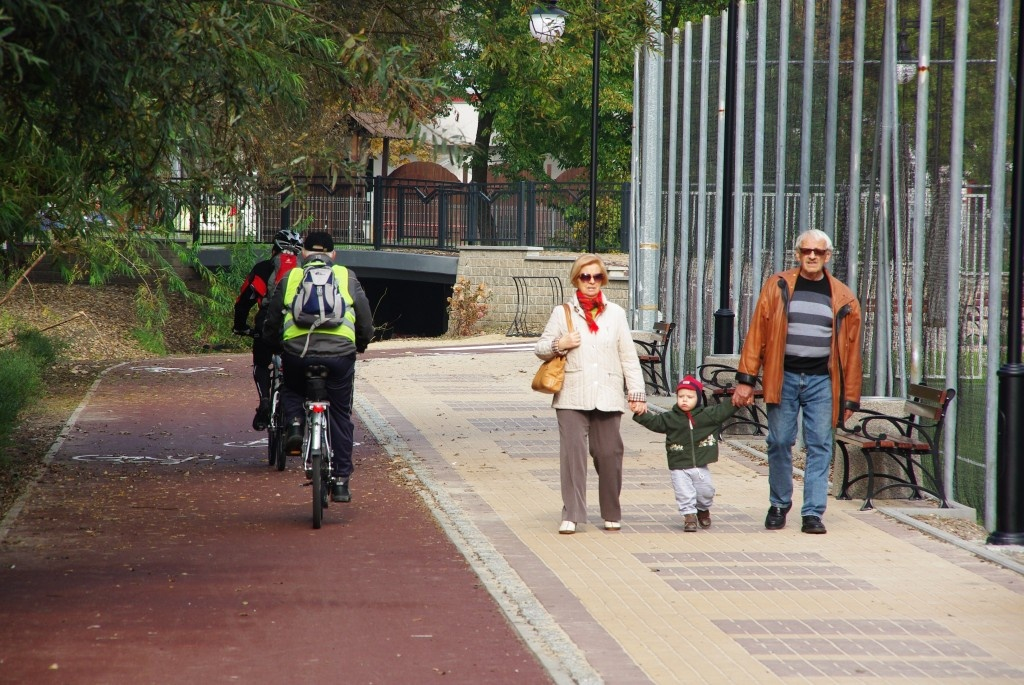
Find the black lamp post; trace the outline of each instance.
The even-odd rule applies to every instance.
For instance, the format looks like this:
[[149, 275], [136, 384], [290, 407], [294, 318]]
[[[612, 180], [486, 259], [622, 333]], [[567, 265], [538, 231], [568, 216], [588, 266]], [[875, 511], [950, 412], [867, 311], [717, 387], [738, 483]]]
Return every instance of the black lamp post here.
[[[598, 137], [600, 46], [600, 30], [595, 27], [593, 34], [590, 150], [588, 232], [588, 252], [596, 253], [597, 182], [598, 166]], [[535, 7], [530, 15], [530, 26], [531, 34], [542, 43], [551, 43], [557, 41], [564, 32], [566, 12], [557, 7], [557, 0], [548, 0], [545, 5]], [[599, 10], [598, 0], [594, 1], [595, 14]]]
[[738, 34], [738, 9], [736, 0], [730, 0], [728, 8], [726, 82], [724, 128], [725, 132], [722, 188], [718, 189], [719, 200], [722, 204], [722, 219], [720, 293], [720, 308], [714, 313], [715, 323], [714, 354], [732, 354], [734, 350], [733, 325], [736, 313], [730, 307], [732, 235], [734, 222], [733, 199], [735, 172], [734, 155], [736, 126]]
[[[998, 372], [998, 405], [996, 527], [986, 542], [996, 545], [1024, 545], [1024, 456], [1020, 453], [1024, 433], [1024, 366], [1021, 362], [1022, 328], [1022, 282], [1024, 278], [1024, 201], [1021, 194], [1024, 190], [1024, 89], [1016, 88], [1010, 241], [1010, 256], [1007, 334], [1007, 359]], [[1017, 74], [1024, 73], [1024, 45], [1018, 44]], [[1020, 12], [1018, 30], [1024, 30], [1024, 12]]]

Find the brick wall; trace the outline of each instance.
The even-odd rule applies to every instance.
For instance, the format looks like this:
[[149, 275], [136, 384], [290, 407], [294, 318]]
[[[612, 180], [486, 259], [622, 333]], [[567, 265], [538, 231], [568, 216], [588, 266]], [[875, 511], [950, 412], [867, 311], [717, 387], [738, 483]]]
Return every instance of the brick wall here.
[[[480, 324], [484, 331], [539, 335], [550, 315], [552, 308], [569, 297], [573, 290], [568, 278], [572, 264], [579, 255], [575, 253], [551, 252], [539, 248], [521, 247], [462, 247], [459, 252], [457, 278], [467, 278], [473, 287], [482, 282], [491, 289], [488, 314]], [[605, 257], [611, 280], [603, 289], [610, 300], [626, 308], [628, 301], [628, 276], [622, 263], [626, 258], [625, 254], [612, 257]], [[530, 277], [524, 280], [526, 301], [522, 301], [522, 288], [518, 293], [513, 277]], [[556, 278], [561, 285], [563, 298], [559, 298], [557, 288], [544, 277]]]

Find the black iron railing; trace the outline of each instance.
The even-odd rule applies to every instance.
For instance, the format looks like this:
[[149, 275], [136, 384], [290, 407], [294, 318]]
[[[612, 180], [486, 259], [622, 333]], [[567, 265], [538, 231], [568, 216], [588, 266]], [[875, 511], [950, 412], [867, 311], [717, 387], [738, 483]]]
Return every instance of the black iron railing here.
[[[338, 246], [364, 246], [375, 249], [405, 248], [453, 251], [465, 245], [532, 246], [579, 251], [587, 246], [588, 183], [523, 182], [484, 184], [427, 180], [391, 179], [378, 176], [365, 182], [329, 184], [327, 179], [312, 178], [298, 180], [286, 188], [265, 189], [259, 196], [207, 202], [194, 222], [189, 215], [179, 218], [180, 231], [206, 244], [227, 244], [249, 239], [265, 243], [281, 228], [328, 230]], [[628, 251], [630, 184], [599, 184], [597, 235], [598, 251]]]

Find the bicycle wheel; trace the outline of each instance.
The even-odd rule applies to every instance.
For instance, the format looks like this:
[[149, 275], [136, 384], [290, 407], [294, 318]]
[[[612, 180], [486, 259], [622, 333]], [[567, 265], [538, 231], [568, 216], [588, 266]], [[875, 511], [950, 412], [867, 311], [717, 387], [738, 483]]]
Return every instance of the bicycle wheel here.
[[324, 501], [323, 494], [325, 486], [322, 476], [322, 455], [319, 453], [314, 453], [312, 460], [312, 487], [313, 513], [313, 525], [314, 529], [319, 529], [322, 525]]
[[267, 428], [268, 444], [268, 462], [270, 466], [274, 466], [277, 460], [277, 454], [280, 438], [278, 431], [275, 427], [271, 426]]
[[273, 465], [275, 465], [278, 471], [282, 471], [286, 468], [287, 454], [285, 448], [285, 421], [283, 412], [283, 408], [278, 395], [278, 400], [276, 404], [273, 422], [276, 426], [276, 446]]

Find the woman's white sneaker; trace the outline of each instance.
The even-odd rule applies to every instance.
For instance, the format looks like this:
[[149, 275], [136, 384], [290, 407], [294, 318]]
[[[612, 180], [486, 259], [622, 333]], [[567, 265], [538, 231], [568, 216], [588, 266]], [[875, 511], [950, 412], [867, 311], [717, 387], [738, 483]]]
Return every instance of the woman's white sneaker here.
[[562, 521], [559, 528], [559, 534], [572, 534], [576, 532], [576, 523], [571, 521]]
[[617, 531], [621, 529], [621, 523], [617, 521], [605, 521], [604, 524], [605, 530], [612, 531]]

